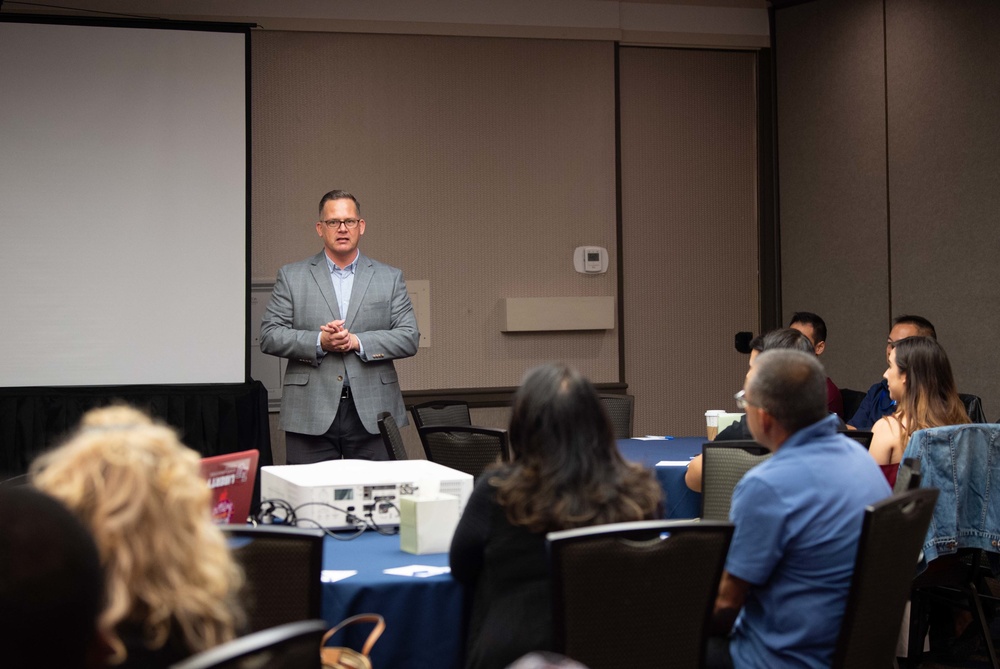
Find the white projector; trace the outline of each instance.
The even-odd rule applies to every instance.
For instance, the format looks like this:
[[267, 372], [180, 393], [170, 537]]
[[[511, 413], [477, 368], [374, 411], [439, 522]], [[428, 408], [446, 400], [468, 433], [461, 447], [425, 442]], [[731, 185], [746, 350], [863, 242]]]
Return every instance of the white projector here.
[[447, 493], [458, 498], [460, 513], [466, 504], [473, 489], [473, 476], [426, 460], [373, 461], [361, 460], [334, 460], [306, 465], [266, 466], [261, 469], [261, 500], [281, 499], [296, 508], [296, 518], [315, 521], [319, 526], [331, 529], [354, 529], [360, 520], [374, 527], [400, 525], [400, 495]]

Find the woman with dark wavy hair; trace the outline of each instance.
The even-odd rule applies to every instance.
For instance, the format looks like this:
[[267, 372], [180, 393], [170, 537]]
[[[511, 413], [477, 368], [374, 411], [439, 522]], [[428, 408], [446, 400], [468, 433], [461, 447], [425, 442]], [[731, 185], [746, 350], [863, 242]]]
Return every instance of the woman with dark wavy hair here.
[[893, 484], [898, 466], [912, 433], [921, 429], [949, 425], [971, 423], [957, 390], [949, 360], [942, 346], [932, 337], [915, 336], [902, 339], [891, 345], [888, 368], [885, 373], [890, 396], [898, 404], [895, 412], [880, 419], [872, 428], [873, 436], [869, 451]]
[[552, 650], [550, 587], [545, 544], [546, 532], [594, 525], [657, 518], [660, 514], [662, 492], [652, 473], [638, 465], [625, 462], [617, 450], [610, 421], [593, 386], [575, 370], [562, 365], [548, 364], [529, 371], [514, 398], [509, 432], [513, 461], [481, 477], [464, 511], [451, 545], [450, 560], [452, 575], [465, 585], [472, 598], [465, 667], [472, 669], [502, 668], [531, 650]]

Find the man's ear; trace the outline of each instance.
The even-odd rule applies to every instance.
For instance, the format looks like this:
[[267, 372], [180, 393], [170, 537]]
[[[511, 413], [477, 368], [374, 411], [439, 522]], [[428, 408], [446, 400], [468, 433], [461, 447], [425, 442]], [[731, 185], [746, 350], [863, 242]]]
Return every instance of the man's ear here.
[[814, 351], [817, 356], [821, 355], [825, 350], [825, 345], [826, 347], [825, 341], [821, 341], [814, 346]]
[[754, 408], [758, 413], [758, 423], [764, 435], [770, 435], [776, 424], [774, 417], [764, 409], [759, 407]]

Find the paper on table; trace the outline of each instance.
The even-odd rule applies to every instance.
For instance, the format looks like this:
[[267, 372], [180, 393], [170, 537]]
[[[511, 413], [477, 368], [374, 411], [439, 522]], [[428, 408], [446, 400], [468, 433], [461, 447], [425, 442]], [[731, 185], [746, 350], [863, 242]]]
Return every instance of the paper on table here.
[[656, 466], [671, 467], [687, 467], [691, 460], [677, 461], [668, 461], [664, 460], [656, 463]]
[[393, 575], [408, 576], [422, 578], [443, 574], [450, 573], [450, 567], [443, 567], [423, 565], [410, 565], [408, 566], [386, 569], [382, 572], [388, 575]]
[[357, 570], [321, 570], [321, 581], [327, 583], [333, 583], [348, 578], [357, 574]]
[[670, 436], [660, 436], [649, 435], [642, 437], [635, 437], [632, 439], [644, 441], [661, 440], [671, 440], [674, 438]]

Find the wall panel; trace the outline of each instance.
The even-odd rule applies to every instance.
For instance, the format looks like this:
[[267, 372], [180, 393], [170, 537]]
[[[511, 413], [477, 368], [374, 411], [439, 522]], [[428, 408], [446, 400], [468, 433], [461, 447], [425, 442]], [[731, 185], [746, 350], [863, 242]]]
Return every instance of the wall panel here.
[[[859, 388], [878, 379], [885, 367], [882, 344], [890, 317], [911, 312], [932, 319], [951, 360], [960, 391], [981, 395], [989, 419], [1000, 417], [1000, 366], [986, 348], [1000, 329], [997, 212], [1000, 208], [1000, 130], [995, 116], [1000, 104], [1000, 6], [987, 0], [942, 3], [934, 0], [820, 0], [775, 9], [783, 287], [785, 313], [808, 307], [810, 294], [832, 327], [827, 369], [839, 384]], [[839, 349], [839, 336], [848, 336], [847, 351]]]
[[865, 390], [884, 372], [884, 340], [888, 330], [887, 203], [885, 167], [885, 115], [881, 0], [839, 0], [803, 3], [776, 12], [775, 31], [782, 304], [784, 325], [795, 311], [810, 311], [820, 314], [828, 324], [828, 346], [822, 360], [831, 378], [841, 387]]
[[922, 0], [888, 0], [887, 7], [889, 170], [891, 216], [892, 303], [894, 311], [918, 313], [931, 319], [950, 358], [960, 391], [982, 395], [988, 419], [1000, 418], [1000, 375], [991, 344], [1000, 330], [1000, 233], [996, 224], [1000, 207], [1000, 124], [996, 123], [1000, 100], [1000, 4], [984, 0], [944, 3]]
[[626, 380], [636, 398], [635, 427], [636, 434], [702, 434], [706, 408], [736, 409], [731, 395], [741, 388], [748, 359], [733, 348], [733, 333], [758, 328], [755, 54], [744, 52], [722, 52], [640, 48], [620, 49], [621, 150]]

